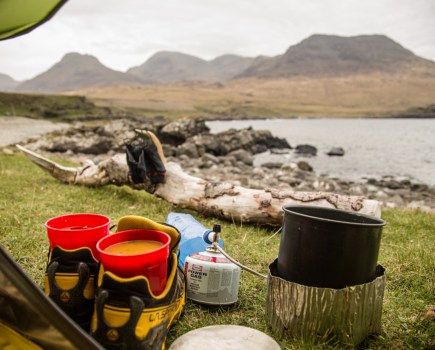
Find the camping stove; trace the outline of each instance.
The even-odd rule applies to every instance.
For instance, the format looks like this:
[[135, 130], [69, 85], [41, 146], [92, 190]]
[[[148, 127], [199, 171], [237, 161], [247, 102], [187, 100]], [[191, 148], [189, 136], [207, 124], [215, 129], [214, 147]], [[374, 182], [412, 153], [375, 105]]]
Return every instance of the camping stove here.
[[212, 245], [208, 247], [205, 251], [189, 255], [186, 259], [184, 269], [187, 281], [187, 298], [202, 304], [215, 305], [230, 305], [236, 303], [238, 296], [239, 282], [241, 269], [222, 254], [218, 249], [218, 244], [220, 228], [215, 225]]

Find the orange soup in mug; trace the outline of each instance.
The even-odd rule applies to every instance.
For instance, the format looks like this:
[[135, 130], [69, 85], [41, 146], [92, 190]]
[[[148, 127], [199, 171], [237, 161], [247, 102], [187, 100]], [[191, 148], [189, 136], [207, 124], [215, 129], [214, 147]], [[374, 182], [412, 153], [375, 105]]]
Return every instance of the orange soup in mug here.
[[134, 255], [152, 252], [162, 247], [163, 243], [157, 241], [151, 240], [134, 240], [132, 241], [128, 241], [115, 244], [108, 247], [103, 250], [109, 254], [118, 255]]

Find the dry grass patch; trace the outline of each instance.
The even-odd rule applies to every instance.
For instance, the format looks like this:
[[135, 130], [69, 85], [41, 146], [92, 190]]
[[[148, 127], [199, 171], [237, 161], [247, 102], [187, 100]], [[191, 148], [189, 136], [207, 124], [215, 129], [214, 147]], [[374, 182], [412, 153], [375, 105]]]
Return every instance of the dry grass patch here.
[[435, 77], [417, 72], [414, 76], [402, 75], [375, 74], [317, 78], [297, 77], [289, 79], [243, 79], [228, 81], [224, 83], [212, 83], [194, 82], [162, 85], [122, 86], [86, 89], [72, 92], [74, 94], [83, 94], [99, 105], [128, 109], [133, 108], [145, 115], [158, 113], [179, 116], [183, 114], [187, 116], [260, 117], [316, 116], [351, 117], [388, 116], [414, 108], [433, 104], [435, 100]]

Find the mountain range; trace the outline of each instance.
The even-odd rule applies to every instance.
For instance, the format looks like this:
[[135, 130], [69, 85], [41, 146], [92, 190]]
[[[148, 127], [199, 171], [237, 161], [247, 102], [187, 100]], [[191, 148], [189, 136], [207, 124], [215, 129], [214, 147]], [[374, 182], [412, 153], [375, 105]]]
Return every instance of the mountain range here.
[[9, 91], [35, 93], [56, 93], [100, 86], [125, 85], [160, 84], [193, 81], [223, 82], [229, 80], [248, 78], [290, 78], [300, 76], [316, 77], [341, 76], [378, 72], [394, 74], [419, 70], [435, 75], [435, 62], [421, 58], [384, 35], [365, 35], [349, 37], [316, 34], [287, 49], [285, 53], [273, 57], [259, 56], [254, 58], [234, 55], [224, 55], [208, 61], [191, 55], [175, 52], [158, 52], [141, 65], [129, 69], [125, 72], [116, 71], [105, 66], [94, 56], [75, 53], [68, 53], [48, 70], [29, 80], [19, 82], [4, 74], [0, 74], [0, 91]]

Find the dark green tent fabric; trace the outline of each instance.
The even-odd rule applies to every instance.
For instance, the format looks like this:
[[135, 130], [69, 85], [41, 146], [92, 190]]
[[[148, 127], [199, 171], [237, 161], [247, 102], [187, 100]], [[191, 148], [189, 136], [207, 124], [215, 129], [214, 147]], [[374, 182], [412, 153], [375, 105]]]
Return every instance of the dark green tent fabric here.
[[3, 40], [15, 37], [29, 32], [52, 17], [68, 0], [0, 0], [0, 40]]

